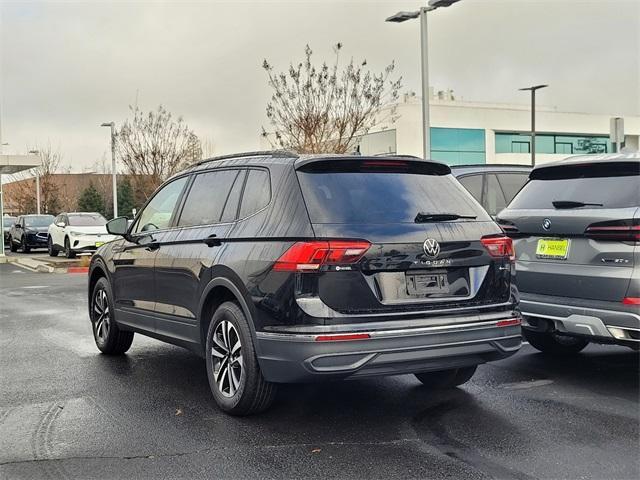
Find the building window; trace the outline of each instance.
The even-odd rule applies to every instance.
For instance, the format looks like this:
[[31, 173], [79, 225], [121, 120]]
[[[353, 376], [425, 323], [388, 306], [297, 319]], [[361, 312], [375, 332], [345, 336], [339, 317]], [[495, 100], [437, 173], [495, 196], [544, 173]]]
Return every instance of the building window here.
[[397, 153], [396, 138], [396, 129], [391, 130], [386, 130], [374, 133], [370, 133], [354, 139], [355, 146], [359, 146], [361, 155], [370, 155], [393, 154]]
[[443, 162], [452, 165], [475, 164], [482, 164], [486, 163], [485, 134], [485, 130], [481, 129], [447, 128], [433, 127], [430, 129], [431, 137], [431, 159]]
[[[601, 135], [571, 135], [540, 133], [536, 135], [536, 152], [546, 154], [583, 154], [606, 153], [611, 152], [611, 145], [608, 137]], [[496, 132], [495, 137], [495, 147], [496, 153], [529, 153], [531, 139], [530, 135], [526, 133], [506, 132]]]

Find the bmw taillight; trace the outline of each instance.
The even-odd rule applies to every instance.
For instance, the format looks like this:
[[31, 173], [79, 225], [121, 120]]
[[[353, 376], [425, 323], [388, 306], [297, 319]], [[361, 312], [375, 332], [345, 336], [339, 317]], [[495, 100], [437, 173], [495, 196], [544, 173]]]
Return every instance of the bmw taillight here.
[[627, 219], [623, 220], [619, 220], [594, 223], [588, 226], [585, 231], [586, 237], [598, 240], [621, 241], [640, 242], [640, 219]]
[[490, 255], [497, 258], [503, 257], [507, 257], [511, 262], [515, 261], [515, 250], [512, 239], [506, 236], [488, 236], [481, 238], [481, 242]]
[[334, 264], [350, 264], [355, 263], [362, 258], [371, 245], [368, 241], [335, 241], [320, 241], [296, 242], [274, 263], [273, 270], [278, 271], [287, 271], [310, 272], [319, 270], [323, 265]]

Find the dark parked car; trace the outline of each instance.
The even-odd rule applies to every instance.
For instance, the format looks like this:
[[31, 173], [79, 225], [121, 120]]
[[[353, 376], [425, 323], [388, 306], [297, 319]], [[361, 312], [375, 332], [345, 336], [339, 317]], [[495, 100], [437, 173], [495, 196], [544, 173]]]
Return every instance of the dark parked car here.
[[31, 248], [47, 248], [47, 231], [49, 226], [55, 218], [51, 215], [23, 215], [18, 217], [16, 222], [11, 228], [9, 234], [9, 243], [11, 252], [15, 252], [20, 248], [23, 253], [29, 252]]
[[527, 181], [532, 167], [517, 165], [483, 164], [481, 165], [451, 166], [452, 173], [485, 209], [493, 217], [509, 204], [514, 197]]
[[2, 220], [3, 228], [3, 240], [5, 245], [9, 244], [10, 231], [11, 227], [15, 224], [16, 220], [16, 217], [8, 216], [3, 216]]
[[579, 352], [590, 342], [615, 343], [636, 348], [640, 347], [640, 156], [636, 154], [573, 157], [561, 162], [539, 166], [532, 171], [529, 181], [508, 207], [499, 214], [499, 221], [506, 232], [514, 238], [517, 254], [518, 281], [522, 296], [521, 306], [524, 318], [524, 336], [539, 350], [560, 353]]
[[205, 161], [170, 179], [159, 188], [128, 229], [124, 216], [107, 223], [109, 232], [124, 236], [99, 248], [90, 263], [88, 299], [95, 340], [102, 353], [120, 354], [128, 350], [136, 332], [191, 349], [204, 357], [213, 397], [222, 409], [233, 414], [248, 414], [266, 409], [274, 397], [276, 384], [412, 373], [423, 383], [436, 387], [452, 387], [470, 380], [478, 364], [511, 356], [521, 347], [521, 336], [511, 241], [451, 175], [448, 165], [402, 158], [303, 156], [280, 152], [228, 156]]

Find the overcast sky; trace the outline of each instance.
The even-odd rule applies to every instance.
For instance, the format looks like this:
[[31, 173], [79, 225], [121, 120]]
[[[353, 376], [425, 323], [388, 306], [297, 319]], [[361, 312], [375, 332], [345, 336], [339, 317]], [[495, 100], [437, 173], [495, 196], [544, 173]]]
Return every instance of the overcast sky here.
[[[302, 56], [304, 45], [309, 42], [319, 60], [330, 57], [332, 44], [342, 41], [344, 55], [367, 60], [370, 68], [378, 70], [394, 59], [406, 90], [419, 91], [419, 21], [391, 25], [383, 19], [399, 10], [414, 10], [422, 4], [419, 0], [395, 1], [334, 0], [155, 2], [137, 1], [33, 2], [0, 0], [2, 132], [5, 153], [24, 153], [31, 145], [49, 142], [63, 152], [65, 162], [77, 172], [92, 165], [108, 153], [108, 130], [98, 126], [102, 121], [122, 122], [128, 115], [128, 106], [136, 102], [145, 111], [162, 104], [175, 115], [181, 115], [200, 137], [215, 144], [216, 153], [257, 149], [261, 124], [266, 124], [264, 110], [269, 94], [261, 61], [266, 57], [275, 67], [285, 68]], [[546, 82], [551, 87], [539, 93], [539, 102], [562, 110], [624, 115], [640, 115], [640, 0], [462, 0], [454, 6], [429, 13], [430, 84], [438, 89], [451, 88], [466, 100], [527, 104], [528, 96], [516, 88]]]

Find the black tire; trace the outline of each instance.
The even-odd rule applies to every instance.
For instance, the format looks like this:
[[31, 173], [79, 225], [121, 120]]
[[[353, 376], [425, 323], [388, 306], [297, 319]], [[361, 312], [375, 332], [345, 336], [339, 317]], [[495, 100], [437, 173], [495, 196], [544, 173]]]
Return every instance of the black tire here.
[[21, 249], [22, 253], [29, 253], [30, 251], [30, 247], [27, 246], [26, 241], [26, 236], [24, 235], [22, 236], [21, 245]]
[[9, 243], [10, 251], [15, 253], [16, 251], [17, 253], [17, 247], [14, 242], [13, 237], [9, 237]]
[[[276, 385], [268, 382], [263, 378], [258, 362], [248, 321], [240, 307], [235, 302], [225, 302], [215, 311], [207, 332], [205, 356], [208, 379], [213, 396], [219, 407], [225, 412], [232, 415], [241, 416], [259, 413], [269, 408], [275, 399]], [[226, 338], [222, 336], [226, 327]]]
[[68, 237], [65, 237], [65, 239], [64, 244], [65, 242], [64, 249], [65, 257], [69, 259], [75, 258], [75, 252], [71, 249], [70, 242]]
[[48, 242], [48, 252], [49, 256], [53, 257], [57, 257], [59, 253], [58, 249], [55, 246], [52, 241], [52, 239], [49, 235]]
[[537, 332], [523, 328], [522, 330], [525, 338], [533, 347], [542, 352], [557, 355], [571, 355], [576, 354], [583, 350], [589, 343], [589, 341], [581, 338], [559, 335], [553, 333]]
[[92, 325], [92, 329], [96, 345], [101, 352], [110, 355], [120, 355], [125, 353], [131, 346], [134, 336], [134, 332], [124, 331], [120, 330], [115, 321], [113, 303], [113, 297], [111, 287], [107, 279], [102, 276], [96, 283], [91, 293], [90, 317]]
[[418, 373], [414, 374], [418, 380], [427, 386], [433, 389], [449, 389], [454, 388], [467, 382], [471, 379], [477, 369], [477, 365], [474, 366], [440, 371]]

